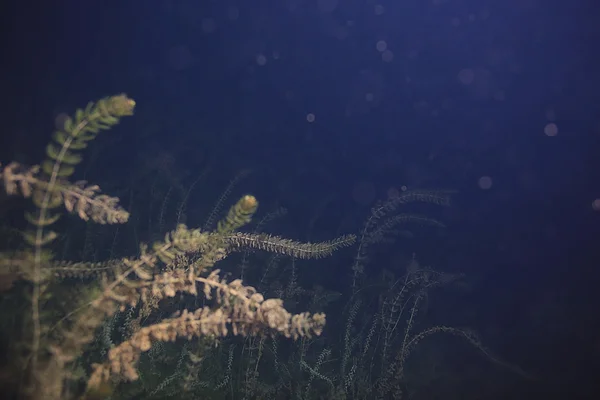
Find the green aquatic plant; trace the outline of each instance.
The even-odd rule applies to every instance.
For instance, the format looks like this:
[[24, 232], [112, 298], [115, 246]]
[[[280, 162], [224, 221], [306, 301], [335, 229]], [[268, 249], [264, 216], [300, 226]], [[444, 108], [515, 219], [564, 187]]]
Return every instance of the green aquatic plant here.
[[[66, 120], [63, 128], [54, 133], [53, 140], [46, 148], [46, 159], [31, 168], [14, 162], [0, 168], [0, 182], [7, 194], [31, 198], [34, 210], [25, 214], [30, 228], [23, 233], [24, 247], [0, 252], [0, 276], [23, 282], [11, 291], [26, 290], [25, 301], [32, 311], [23, 320], [25, 336], [14, 360], [14, 377], [21, 376], [18, 393], [23, 398], [38, 399], [101, 398], [107, 396], [120, 381], [138, 380], [137, 364], [141, 355], [157, 343], [200, 337], [220, 338], [229, 334], [248, 336], [281, 335], [294, 339], [321, 334], [325, 321], [325, 314], [289, 314], [280, 298], [266, 299], [252, 287], [245, 286], [240, 279], [223, 279], [216, 264], [234, 252], [250, 248], [301, 258], [320, 258], [354, 243], [355, 237], [350, 235], [322, 243], [302, 243], [276, 236], [238, 232], [242, 227], [250, 222], [258, 207], [258, 200], [252, 195], [243, 196], [217, 224], [214, 231], [191, 229], [182, 224], [152, 244], [139, 243], [139, 255], [93, 263], [55, 259], [51, 244], [61, 235], [52, 228], [60, 216], [60, 207], [84, 220], [102, 224], [126, 223], [130, 214], [120, 206], [117, 198], [102, 194], [98, 185], [68, 181], [82, 159], [81, 152], [100, 131], [114, 127], [122, 117], [133, 115], [135, 101], [122, 94], [91, 103]], [[115, 316], [118, 311], [138, 306], [149, 312], [158, 307], [160, 301], [182, 293], [202, 298], [202, 306], [185, 309], [170, 317], [157, 319], [146, 325], [135, 327], [110, 348], [106, 357], [91, 365], [80, 366], [83, 355], [93, 341], [98, 328]], [[63, 278], [86, 277], [77, 282], [78, 290], [59, 291]], [[72, 306], [66, 311], [52, 311], [59, 304]]]

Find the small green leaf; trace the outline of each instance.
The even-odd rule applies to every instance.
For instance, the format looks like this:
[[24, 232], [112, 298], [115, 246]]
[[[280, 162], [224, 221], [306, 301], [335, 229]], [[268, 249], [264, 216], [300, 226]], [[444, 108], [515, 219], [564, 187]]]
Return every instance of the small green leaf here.
[[60, 217], [60, 214], [48, 215], [46, 216], [44, 220], [41, 220], [38, 213], [25, 212], [25, 219], [30, 223], [36, 226], [41, 227], [45, 227], [55, 223]]
[[87, 147], [87, 143], [84, 141], [80, 140], [81, 138], [79, 137], [71, 143], [70, 148], [74, 150], [81, 150], [86, 148]]
[[68, 151], [67, 150], [64, 154], [63, 158], [64, 159], [60, 160], [66, 164], [72, 165], [76, 165], [79, 164], [82, 160], [82, 158], [79, 154]]
[[80, 124], [83, 120], [85, 116], [84, 111], [80, 109], [77, 109], [76, 112], [75, 116], [75, 120], [77, 124]]
[[95, 134], [99, 133], [100, 130], [96, 127], [91, 124], [88, 124], [85, 129], [84, 131], [87, 132], [91, 132]]
[[32, 246], [43, 246], [51, 242], [57, 238], [57, 232], [49, 231], [43, 234], [39, 241], [37, 239], [37, 232], [33, 232], [24, 232], [23, 237], [26, 242]]
[[83, 134], [78, 137], [78, 140], [86, 141], [90, 141], [96, 138], [97, 135], [92, 133], [93, 134]]
[[69, 117], [65, 120], [64, 125], [64, 131], [69, 132], [71, 132], [73, 129], [73, 121], [71, 117]]
[[48, 157], [54, 160], [58, 160], [59, 158], [60, 153], [62, 150], [62, 148], [59, 148], [52, 143], [48, 143], [46, 150], [46, 153]]
[[85, 113], [86, 115], [90, 115], [92, 112], [94, 106], [94, 102], [89, 102], [86, 107], [85, 109]]
[[[62, 177], [67, 177], [73, 174], [74, 170], [75, 169], [71, 166], [67, 165], [60, 165], [59, 169], [58, 170], [57, 176]], [[42, 169], [47, 175], [51, 176], [53, 172], [56, 163], [51, 160], [45, 160], [42, 164]]]
[[62, 146], [70, 137], [63, 131], [55, 131], [53, 135], [53, 139], [60, 145]]

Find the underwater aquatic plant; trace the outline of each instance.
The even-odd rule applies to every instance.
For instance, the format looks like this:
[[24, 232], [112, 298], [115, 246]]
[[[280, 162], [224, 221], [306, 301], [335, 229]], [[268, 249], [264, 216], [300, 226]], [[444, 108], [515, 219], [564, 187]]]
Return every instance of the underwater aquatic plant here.
[[[202, 336], [217, 338], [229, 334], [249, 336], [278, 334], [295, 339], [321, 334], [326, 315], [303, 313], [292, 315], [284, 309], [281, 299], [266, 299], [252, 287], [246, 286], [238, 279], [226, 281], [214, 265], [233, 252], [249, 248], [306, 258], [320, 258], [355, 242], [352, 235], [321, 243], [301, 243], [276, 236], [238, 232], [255, 214], [259, 203], [253, 195], [246, 195], [233, 205], [214, 231], [191, 229], [182, 224], [151, 245], [139, 243], [139, 256], [93, 262], [56, 260], [50, 246], [60, 234], [51, 228], [60, 217], [60, 207], [84, 220], [102, 224], [126, 223], [130, 214], [119, 205], [119, 199], [101, 193], [98, 185], [68, 181], [82, 158], [81, 153], [100, 131], [114, 127], [122, 117], [133, 115], [135, 101], [123, 94], [99, 100], [76, 112], [74, 117], [65, 119], [64, 128], [54, 133], [53, 140], [46, 148], [46, 159], [39, 165], [28, 167], [13, 162], [0, 169], [0, 181], [8, 195], [19, 195], [32, 200], [35, 210], [24, 214], [31, 227], [23, 233], [25, 248], [0, 253], [0, 275], [27, 282], [12, 291], [24, 290], [26, 295], [21, 301], [29, 304], [31, 312], [23, 319], [25, 336], [13, 360], [19, 371], [25, 371], [25, 377], [18, 390], [20, 396], [35, 399], [55, 399], [78, 398], [85, 386], [85, 399], [108, 394], [119, 380], [136, 380], [139, 376], [135, 367], [140, 356], [155, 343]], [[138, 326], [108, 351], [108, 357], [93, 365], [78, 367], [77, 362], [92, 342], [97, 329], [121, 310], [139, 305], [152, 312], [161, 299], [174, 297], [179, 292], [203, 298], [203, 306], [185, 310], [145, 326]], [[64, 278], [94, 277], [63, 293], [61, 283]], [[66, 303], [70, 306], [68, 311], [52, 309]]]

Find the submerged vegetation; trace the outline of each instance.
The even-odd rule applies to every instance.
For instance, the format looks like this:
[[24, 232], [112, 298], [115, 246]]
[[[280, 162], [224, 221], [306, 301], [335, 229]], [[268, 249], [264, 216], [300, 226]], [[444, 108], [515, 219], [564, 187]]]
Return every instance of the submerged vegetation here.
[[[258, 210], [258, 201], [253, 195], [243, 195], [215, 225], [208, 223], [201, 229], [179, 224], [154, 243], [139, 243], [135, 255], [93, 261], [60, 259], [56, 244], [61, 237], [59, 218], [66, 212], [92, 224], [126, 224], [130, 215], [116, 198], [102, 193], [97, 185], [70, 180], [82, 158], [82, 152], [100, 132], [114, 127], [122, 118], [133, 115], [135, 102], [123, 94], [93, 102], [65, 121], [63, 128], [55, 132], [46, 149], [46, 157], [39, 165], [27, 166], [14, 162], [0, 167], [0, 180], [6, 194], [31, 199], [32, 206], [23, 214], [28, 225], [17, 244], [6, 240], [0, 255], [0, 275], [2, 286], [2, 346], [10, 355], [4, 362], [1, 378], [3, 386], [10, 385], [12, 397], [34, 399], [111, 399], [212, 398], [245, 399], [346, 399], [403, 398], [406, 389], [405, 370], [408, 357], [420, 341], [435, 333], [449, 333], [463, 337], [485, 353], [472, 331], [440, 325], [426, 327], [418, 323], [422, 305], [432, 288], [453, 283], [461, 277], [423, 267], [414, 258], [400, 278], [389, 275], [373, 282], [364, 277], [369, 247], [393, 237], [399, 224], [413, 221], [441, 227], [437, 220], [419, 215], [397, 213], [398, 207], [413, 201], [447, 206], [450, 193], [442, 191], [407, 191], [374, 206], [358, 236], [346, 235], [321, 243], [305, 243], [262, 232], [262, 228], [245, 231]], [[323, 258], [358, 242], [351, 270], [351, 290], [343, 306], [343, 321], [323, 334], [326, 318], [323, 311], [342, 295], [319, 287], [301, 288], [297, 264], [302, 260]], [[254, 286], [221, 272], [222, 262], [237, 251], [244, 253], [244, 269], [260, 277]], [[251, 250], [271, 253], [273, 257], [255, 266], [248, 259]]]

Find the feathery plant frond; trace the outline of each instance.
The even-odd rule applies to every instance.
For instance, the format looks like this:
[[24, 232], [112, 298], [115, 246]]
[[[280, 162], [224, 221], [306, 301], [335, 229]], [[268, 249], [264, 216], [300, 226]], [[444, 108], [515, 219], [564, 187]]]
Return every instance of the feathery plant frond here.
[[[88, 217], [87, 210], [94, 210], [83, 200], [89, 197], [80, 196], [76, 203], [71, 197], [65, 196], [63, 192], [55, 190], [57, 183], [71, 176], [74, 171], [74, 167], [83, 159], [76, 151], [84, 149], [89, 141], [93, 140], [101, 130], [106, 130], [118, 123], [120, 117], [132, 115], [136, 102], [123, 94], [107, 98], [94, 103], [89, 103], [85, 110], [77, 109], [74, 118], [67, 118], [62, 129], [55, 132], [53, 136], [53, 141], [46, 148], [47, 159], [42, 162], [41, 169], [47, 176], [47, 184], [39, 190], [34, 191], [32, 197], [33, 202], [37, 208], [36, 214], [27, 214], [27, 220], [34, 226], [35, 234], [27, 233], [23, 236], [27, 242], [34, 247], [32, 310], [33, 334], [32, 343], [32, 369], [36, 367], [41, 334], [39, 306], [41, 291], [41, 279], [42, 247], [55, 239], [58, 235], [52, 231], [44, 232], [46, 228], [57, 220], [58, 216], [50, 213], [49, 210], [56, 208], [64, 203], [68, 210], [73, 210], [78, 203], [78, 214], [83, 217]], [[95, 187], [80, 188], [84, 194], [94, 194], [99, 189]], [[115, 222], [120, 222], [124, 218], [117, 218]], [[114, 205], [114, 201], [109, 201], [110, 205]], [[109, 199], [104, 196], [101, 201]]]
[[370, 245], [381, 241], [394, 233], [393, 230], [398, 224], [412, 222], [429, 225], [443, 227], [442, 223], [429, 217], [412, 214], [399, 214], [390, 216], [399, 206], [413, 202], [422, 202], [445, 206], [450, 205], [450, 195], [453, 191], [437, 190], [410, 190], [401, 193], [388, 199], [387, 201], [378, 203], [372, 208], [370, 213], [359, 236], [359, 242], [357, 252], [352, 266], [353, 276], [352, 288], [355, 293], [358, 288], [358, 281], [364, 270], [364, 266], [367, 259], [367, 251]]
[[[81, 196], [77, 196], [71, 192], [61, 189], [60, 181], [69, 177], [73, 174], [75, 166], [83, 159], [76, 151], [85, 149], [89, 141], [93, 140], [101, 130], [109, 129], [119, 122], [120, 117], [133, 115], [135, 102], [124, 94], [103, 99], [95, 103], [91, 102], [84, 110], [78, 109], [75, 114], [74, 118], [67, 118], [62, 129], [55, 132], [53, 136], [53, 142], [49, 143], [46, 149], [47, 159], [42, 162], [41, 171], [47, 176], [46, 185], [33, 192], [32, 200], [38, 209], [37, 215], [27, 218], [37, 229], [33, 243], [25, 237], [31, 245], [38, 247], [50, 242], [49, 237], [43, 233], [43, 228], [49, 225], [59, 217], [49, 215], [48, 210], [64, 204], [68, 211], [72, 211], [76, 208], [79, 216], [86, 220], [90, 217], [83, 203], [100, 189], [96, 186], [85, 187], [83, 183], [78, 185]], [[109, 219], [105, 222], [125, 222], [127, 218], [123, 216], [115, 221]], [[102, 222], [102, 218], [96, 218], [94, 222]], [[55, 190], [58, 182], [59, 190]]]
[[206, 231], [214, 228], [214, 223], [218, 215], [221, 211], [225, 202], [226, 202], [235, 186], [239, 183], [239, 181], [252, 172], [249, 170], [242, 170], [233, 178], [227, 186], [224, 192], [222, 193], [217, 202], [214, 206], [205, 223], [202, 230]]
[[230, 233], [249, 223], [251, 219], [258, 207], [258, 203], [255, 197], [250, 195], [246, 195], [239, 200], [230, 210], [227, 215], [226, 218], [220, 221], [217, 226], [217, 233], [224, 235]]
[[267, 234], [256, 234], [240, 232], [236, 232], [225, 237], [232, 250], [247, 248], [261, 250], [289, 256], [301, 259], [318, 259], [330, 256], [336, 251], [342, 248], [348, 247], [354, 244], [356, 240], [356, 235], [344, 235], [329, 241], [313, 243], [304, 243], [281, 237]]
[[[96, 185], [88, 185], [84, 180], [73, 183], [62, 180], [55, 182], [53, 189], [55, 197], [59, 202], [58, 206], [63, 204], [68, 212], [76, 214], [85, 221], [91, 220], [101, 224], [112, 224], [123, 223], [128, 220], [129, 214], [118, 205], [118, 198], [108, 196], [100, 193], [100, 188]], [[49, 183], [38, 165], [27, 168], [13, 161], [5, 167], [0, 173], [5, 190], [10, 195], [20, 194], [25, 198], [40, 196], [40, 193], [49, 189]], [[34, 226], [41, 225], [45, 227], [49, 226], [58, 220], [60, 214], [48, 214], [43, 222], [38, 219], [38, 214], [26, 212], [24, 218]], [[24, 233], [25, 239], [30, 244], [35, 243], [35, 231], [31, 230]]]
[[70, 177], [74, 171], [74, 167], [83, 159], [76, 151], [85, 149], [89, 141], [93, 140], [101, 130], [107, 130], [118, 123], [121, 117], [133, 115], [133, 110], [135, 106], [135, 101], [122, 94], [102, 99], [95, 103], [90, 102], [85, 109], [78, 109], [73, 118], [67, 118], [62, 129], [55, 132], [53, 136], [53, 142], [49, 143], [46, 150], [48, 158], [42, 164], [42, 168], [48, 176]]
[[[279, 237], [256, 233], [242, 233], [237, 231], [250, 222], [257, 210], [258, 200], [252, 195], [243, 196], [216, 225], [214, 230], [189, 229], [182, 224], [151, 245], [140, 243], [138, 256], [91, 263], [54, 260], [48, 245], [59, 235], [50, 229], [60, 216], [55, 210], [61, 206], [83, 219], [102, 224], [127, 222], [129, 214], [118, 205], [118, 199], [101, 194], [98, 186], [68, 181], [82, 158], [80, 153], [99, 132], [115, 125], [121, 117], [132, 115], [135, 102], [122, 94], [91, 103], [66, 121], [62, 129], [54, 133], [52, 142], [46, 147], [46, 158], [41, 165], [27, 168], [13, 162], [0, 170], [0, 180], [8, 194], [19, 194], [32, 200], [38, 211], [24, 215], [32, 228], [22, 236], [31, 249], [0, 253], [0, 273], [28, 281], [32, 285], [31, 310], [23, 319], [28, 323], [30, 314], [33, 328], [26, 338], [26, 362], [18, 366], [27, 378], [21, 385], [32, 400], [56, 400], [64, 398], [77, 398], [76, 393], [87, 379], [87, 391], [82, 399], [103, 395], [103, 384], [113, 389], [119, 379], [134, 380], [139, 377], [136, 365], [141, 355], [156, 344], [181, 338], [205, 337], [218, 338], [228, 334], [263, 337], [276, 334], [295, 339], [321, 335], [326, 315], [319, 313], [290, 314], [284, 307], [282, 299], [266, 299], [252, 287], [244, 285], [240, 279], [224, 280], [214, 265], [232, 252], [246, 249], [267, 251], [299, 258], [321, 258], [356, 241], [353, 234], [322, 243], [301, 243]], [[98, 328], [105, 323], [109, 326], [107, 343], [112, 343], [110, 327], [118, 310], [137, 310], [147, 312], [143, 321], [119, 336], [120, 342], [108, 350], [108, 359], [91, 366], [92, 375], [86, 378], [82, 368], [87, 356], [95, 356], [94, 349], [87, 352]], [[160, 311], [147, 318], [162, 299], [173, 298], [177, 293], [202, 298], [203, 302], [163, 320]], [[59, 294], [59, 278], [97, 277], [91, 285], [79, 286], [75, 300]], [[68, 313], [57, 314], [50, 306], [62, 305], [66, 300], [71, 306]]]

